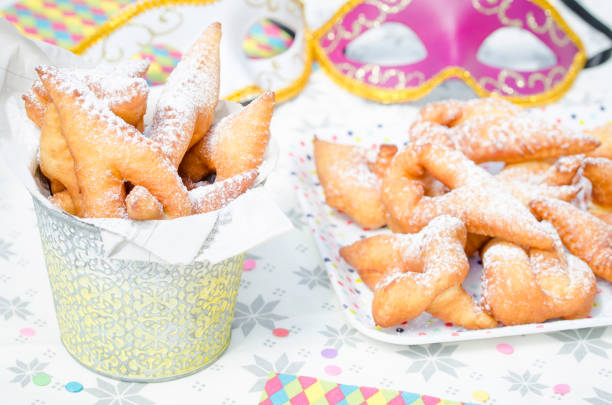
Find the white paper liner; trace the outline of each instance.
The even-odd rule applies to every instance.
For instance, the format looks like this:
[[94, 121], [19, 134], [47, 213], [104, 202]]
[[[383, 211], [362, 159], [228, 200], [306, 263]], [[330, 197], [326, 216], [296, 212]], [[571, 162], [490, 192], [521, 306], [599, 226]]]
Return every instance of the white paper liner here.
[[[105, 248], [105, 253], [111, 258], [152, 261], [173, 264], [187, 264], [195, 260], [216, 263], [240, 253], [290, 229], [292, 225], [275, 203], [262, 183], [274, 168], [279, 150], [273, 142], [269, 143], [257, 182], [258, 186], [249, 191], [219, 211], [169, 220], [151, 221], [134, 221], [122, 219], [78, 219], [95, 225], [100, 229]], [[62, 49], [25, 38], [9, 23], [2, 19], [0, 26], [0, 81], [0, 146], [8, 165], [33, 196], [48, 206], [55, 208], [48, 200], [48, 190], [42, 181], [36, 177], [39, 130], [27, 117], [21, 97], [30, 87], [36, 76], [34, 67], [40, 64], [75, 67], [92, 67], [87, 62]], [[241, 106], [222, 100], [215, 113], [215, 121], [236, 110]], [[160, 91], [153, 89], [148, 103], [149, 111], [153, 110], [155, 97]], [[221, 217], [226, 219], [222, 226], [219, 222]]]
[[[355, 224], [350, 217], [326, 205], [322, 188], [316, 175], [312, 141], [314, 134], [304, 134], [291, 148], [291, 155], [295, 168], [295, 181], [298, 198], [307, 218], [337, 297], [350, 324], [362, 333], [376, 340], [403, 345], [421, 344], [478, 339], [547, 332], [568, 329], [612, 325], [612, 283], [597, 277], [597, 295], [589, 318], [573, 320], [550, 320], [544, 323], [513, 326], [502, 326], [491, 329], [469, 331], [455, 325], [448, 324], [426, 313], [406, 323], [387, 328], [376, 327], [371, 316], [372, 293], [360, 279], [358, 273], [339, 256], [339, 249], [364, 237], [391, 232], [385, 228], [377, 230], [366, 230]], [[380, 126], [349, 128], [328, 128], [317, 130], [316, 136], [323, 140], [372, 148], [384, 143], [396, 144], [401, 149], [405, 144], [410, 124], [416, 115], [406, 118], [406, 127], [396, 128]], [[604, 124], [610, 119], [607, 113], [611, 106], [595, 105], [578, 109], [567, 110], [561, 107], [550, 107], [533, 110], [532, 115], [554, 122], [558, 122], [578, 130]], [[471, 271], [462, 286], [479, 302], [480, 297], [480, 278], [482, 267], [477, 254], [470, 259]], [[499, 170], [499, 163], [483, 165], [491, 171]]]

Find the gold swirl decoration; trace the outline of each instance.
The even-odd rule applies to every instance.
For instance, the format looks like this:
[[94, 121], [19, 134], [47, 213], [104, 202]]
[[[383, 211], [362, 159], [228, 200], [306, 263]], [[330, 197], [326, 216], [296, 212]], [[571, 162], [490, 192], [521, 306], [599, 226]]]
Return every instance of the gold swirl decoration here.
[[481, 5], [482, 0], [472, 0], [473, 7], [480, 12], [487, 15], [496, 15], [501, 23], [507, 26], [522, 27], [522, 21], [519, 19], [511, 19], [506, 16], [506, 12], [513, 2], [515, 0], [483, 0], [489, 5]]
[[[161, 7], [189, 5], [198, 5], [202, 6], [214, 3], [221, 0], [140, 0], [123, 8], [103, 24], [91, 35], [87, 37], [70, 49], [74, 53], [80, 55], [84, 53], [97, 42], [107, 37], [137, 16], [149, 10]], [[307, 83], [312, 67], [312, 54], [309, 40], [310, 36], [304, 16], [303, 3], [299, 0], [291, 0], [291, 6], [294, 10], [297, 5], [301, 11], [305, 45], [304, 66], [299, 76], [286, 86], [275, 90], [277, 103], [283, 102], [297, 95]], [[256, 84], [252, 84], [223, 97], [224, 99], [237, 102], [243, 102], [266, 91]], [[265, 0], [258, 6], [269, 3], [274, 6], [274, 0]]]
[[33, 201], [62, 341], [68, 352], [84, 366], [100, 374], [124, 380], [147, 382], [168, 380], [193, 373], [213, 362], [227, 348], [244, 259], [244, 253], [213, 265], [206, 262], [197, 262], [187, 265], [166, 265], [150, 262], [110, 259], [106, 257], [99, 229], [76, 218], [48, 207], [34, 196]]
[[566, 45], [572, 41], [569, 36], [563, 33], [559, 34], [559, 31], [555, 28], [555, 24], [548, 14], [546, 12], [546, 19], [543, 25], [539, 26], [535, 17], [531, 11], [527, 15], [526, 19], [528, 27], [532, 29], [535, 33], [542, 34], [547, 33], [550, 38], [557, 46], [562, 47]]

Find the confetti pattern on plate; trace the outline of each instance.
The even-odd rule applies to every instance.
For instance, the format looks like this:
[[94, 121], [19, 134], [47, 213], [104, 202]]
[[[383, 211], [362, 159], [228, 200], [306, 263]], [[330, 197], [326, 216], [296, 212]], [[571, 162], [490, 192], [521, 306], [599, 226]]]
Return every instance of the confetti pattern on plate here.
[[[308, 133], [292, 148], [289, 154], [295, 166], [293, 173], [298, 198], [308, 220], [314, 237], [323, 258], [332, 285], [348, 319], [353, 327], [369, 337], [390, 343], [410, 345], [509, 336], [606, 325], [612, 325], [612, 283], [598, 278], [598, 294], [589, 318], [574, 320], [553, 320], [539, 324], [500, 327], [492, 329], [469, 331], [450, 323], [446, 323], [426, 313], [408, 322], [389, 328], [375, 327], [371, 314], [372, 293], [359, 277], [356, 271], [340, 258], [338, 252], [340, 247], [351, 244], [360, 239], [377, 234], [390, 232], [386, 229], [370, 230], [359, 227], [348, 216], [326, 205], [324, 194], [317, 177], [313, 156], [312, 133]], [[392, 143], [401, 146], [405, 144], [408, 128], [390, 128], [379, 125], [372, 128], [323, 129], [316, 132], [318, 138], [325, 140], [377, 149], [380, 143]], [[533, 110], [535, 116], [579, 130], [603, 124], [608, 121], [607, 108], [579, 108], [569, 111], [560, 107], [550, 107]], [[471, 271], [462, 285], [476, 300], [480, 301], [480, 276], [482, 272], [481, 263], [477, 254], [470, 259]], [[488, 168], [492, 165], [482, 165]]]
[[299, 405], [307, 405], [311, 404], [322, 405], [445, 405], [460, 405], [464, 402], [450, 401], [435, 397], [402, 391], [361, 386], [341, 384], [318, 379], [312, 377], [298, 376], [287, 374], [272, 373], [266, 383], [259, 405], [280, 405], [284, 404]]
[[132, 2], [128, 0], [58, 0], [54, 1], [34, 0], [24, 0], [15, 3], [0, 12], [0, 15], [12, 23], [27, 36], [66, 48], [71, 48], [95, 31], [97, 27], [105, 22], [123, 7]]
[[293, 43], [295, 34], [289, 28], [285, 27], [281, 24], [269, 19], [261, 19], [252, 25], [243, 41], [243, 49], [246, 55], [252, 59], [269, 58], [281, 54], [291, 47]]
[[171, 72], [178, 63], [182, 55], [179, 51], [172, 47], [164, 44], [153, 44], [145, 47], [138, 54], [134, 55], [133, 59], [148, 59], [151, 63], [145, 78], [146, 78], [150, 85], [160, 85], [164, 83]]

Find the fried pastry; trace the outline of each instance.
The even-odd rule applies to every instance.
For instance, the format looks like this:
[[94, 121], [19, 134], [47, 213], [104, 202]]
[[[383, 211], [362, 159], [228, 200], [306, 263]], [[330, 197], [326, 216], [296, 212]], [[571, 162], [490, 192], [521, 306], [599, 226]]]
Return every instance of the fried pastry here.
[[[376, 291], [377, 285], [386, 278], [397, 273], [414, 272], [419, 273], [423, 271], [425, 267], [414, 256], [416, 251], [425, 247], [417, 244], [424, 244], [423, 237], [418, 234], [408, 234], [404, 235], [394, 234], [392, 235], [378, 235], [358, 241], [351, 245], [340, 248], [340, 254], [347, 263], [356, 269], [362, 280], [372, 291]], [[470, 329], [477, 329], [494, 327], [498, 324], [477, 305], [459, 283], [443, 291], [431, 301], [425, 310], [434, 316], [446, 321]], [[448, 217], [439, 217], [435, 220], [439, 226], [450, 227], [454, 223], [460, 223], [456, 219]], [[462, 246], [465, 239], [465, 231], [459, 235], [459, 241]], [[424, 234], [426, 228], [420, 233]], [[453, 240], [452, 245], [457, 243]]]
[[[52, 188], [58, 189], [58, 183], [65, 187], [67, 193], [61, 197], [63, 206], [69, 206], [73, 209], [65, 211], [81, 216], [83, 213], [83, 198], [81, 194], [75, 170], [74, 161], [65, 140], [60, 127], [60, 121], [58, 112], [54, 104], [51, 102], [47, 105], [41, 130], [39, 153], [39, 166], [41, 171], [52, 183]], [[68, 198], [72, 199], [71, 204], [66, 201]]]
[[521, 108], [504, 99], [491, 97], [492, 98], [481, 98], [464, 101], [456, 100], [448, 100], [440, 102], [431, 103], [423, 107], [419, 112], [418, 120], [423, 121], [431, 122], [449, 127], [457, 126], [476, 116], [501, 116], [512, 117], [517, 116], [522, 112]]
[[581, 210], [568, 203], [552, 199], [539, 198], [530, 202], [529, 206], [536, 216], [550, 222], [556, 229], [564, 244], [572, 254], [585, 261], [591, 268], [595, 274], [607, 280], [612, 282], [612, 227], [589, 213]]
[[321, 140], [314, 137], [314, 158], [317, 170], [317, 174], [325, 195], [326, 202], [330, 207], [343, 211], [362, 227], [373, 229], [379, 228], [385, 225], [385, 212], [381, 197], [381, 174], [385, 173], [389, 163], [390, 154], [394, 156], [397, 149], [394, 145], [382, 145], [378, 152], [357, 146], [337, 144]]
[[273, 92], [267, 91], [241, 110], [224, 118], [210, 129], [206, 135], [187, 152], [180, 166], [179, 173], [195, 183], [211, 173], [216, 173], [216, 178], [222, 180], [232, 177], [238, 174], [258, 167], [263, 160], [263, 156], [270, 137], [270, 124], [275, 103], [275, 96]]
[[586, 317], [591, 310], [596, 292], [596, 280], [589, 266], [580, 259], [566, 251], [554, 229], [549, 223], [544, 223], [552, 229], [550, 233], [555, 241], [555, 246], [552, 250], [527, 249], [503, 240], [495, 239], [488, 243], [483, 252], [483, 283], [482, 296], [485, 307], [495, 319], [506, 325], [513, 325], [542, 322], [554, 318], [574, 319]]
[[484, 116], [473, 117], [459, 125], [449, 128], [429, 122], [416, 122], [411, 128], [409, 135], [409, 143], [415, 144], [426, 143], [439, 143], [461, 151], [470, 159], [478, 163], [493, 161], [502, 161], [508, 163], [523, 162], [538, 159], [545, 159], [588, 152], [593, 150], [600, 145], [599, 141], [587, 135], [573, 132], [543, 121], [539, 121], [527, 116], [506, 117], [502, 115]]
[[587, 134], [598, 140], [602, 144], [596, 149], [588, 153], [588, 156], [595, 157], [599, 157], [603, 158], [612, 159], [612, 121], [607, 124], [590, 130], [584, 131]]
[[[482, 235], [499, 237], [523, 245], [547, 249], [553, 247], [553, 241], [523, 204], [512, 196], [504, 186], [485, 170], [477, 166], [462, 153], [438, 144], [423, 144], [416, 146], [408, 146], [395, 157], [383, 181], [382, 190], [383, 203], [394, 223], [403, 232], [415, 232], [421, 229], [437, 216], [447, 214], [461, 219], [469, 232]], [[435, 197], [425, 195], [422, 179], [426, 170], [452, 190], [448, 193]]]
[[612, 160], [604, 158], [585, 158], [584, 176], [590, 180], [592, 185], [592, 190], [593, 200], [598, 204], [604, 207], [612, 207]]
[[137, 220], [156, 220], [164, 218], [163, 205], [144, 187], [137, 185], [130, 190], [125, 200], [127, 214], [130, 219]]
[[[119, 64], [115, 67], [100, 67], [96, 69], [65, 69], [66, 72], [76, 80], [82, 81], [97, 97], [106, 101], [111, 111], [131, 125], [137, 126], [141, 121], [145, 113], [148, 94], [148, 87], [145, 80], [141, 77], [148, 67], [149, 63], [145, 62], [130, 61]], [[37, 79], [32, 86], [31, 90], [21, 97], [25, 100], [26, 111], [31, 120], [40, 127], [42, 123], [40, 119], [43, 115], [50, 98], [49, 94], [41, 82]]]
[[147, 137], [160, 144], [165, 155], [175, 167], [178, 167], [188, 148], [198, 142], [209, 129], [218, 100], [219, 92], [219, 45], [221, 38], [221, 23], [213, 23], [204, 30], [183, 56], [181, 60], [169, 76], [158, 101], [151, 125], [146, 130]]
[[36, 70], [58, 111], [64, 137], [75, 163], [76, 174], [84, 205], [84, 216], [93, 217], [126, 217], [124, 181], [145, 187], [162, 203], [166, 215], [172, 218], [191, 214], [192, 207], [186, 190], [174, 168], [162, 155], [158, 146], [117, 116], [82, 83], [56, 68], [40, 66]]
[[257, 169], [252, 169], [223, 180], [213, 182], [213, 184], [200, 186], [189, 191], [189, 196], [192, 202], [194, 213], [205, 213], [221, 209], [246, 191], [254, 182], [258, 174]]

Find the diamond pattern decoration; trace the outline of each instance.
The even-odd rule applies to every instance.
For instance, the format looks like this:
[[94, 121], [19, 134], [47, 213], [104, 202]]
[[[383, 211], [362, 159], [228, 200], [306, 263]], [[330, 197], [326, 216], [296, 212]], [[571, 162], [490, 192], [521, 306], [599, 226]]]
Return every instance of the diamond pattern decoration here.
[[12, 23], [27, 36], [66, 48], [71, 48], [95, 31], [97, 27], [105, 22], [114, 14], [126, 5], [130, 4], [131, 0], [58, 0], [54, 1], [34, 0], [23, 0], [15, 3], [0, 12], [0, 16], [5, 18]]
[[369, 387], [360, 387], [352, 385], [340, 384], [310, 377], [278, 373], [271, 373], [266, 383], [259, 405], [386, 405], [452, 405], [471, 404], [460, 402], [452, 401], [430, 396], [394, 390]]

